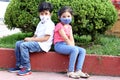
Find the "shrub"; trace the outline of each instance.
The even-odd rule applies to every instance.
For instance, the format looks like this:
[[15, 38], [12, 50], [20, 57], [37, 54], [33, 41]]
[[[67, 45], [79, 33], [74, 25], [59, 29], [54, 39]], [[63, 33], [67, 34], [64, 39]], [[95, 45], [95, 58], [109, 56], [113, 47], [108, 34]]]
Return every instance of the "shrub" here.
[[91, 41], [93, 41], [99, 36], [96, 34], [101, 34], [105, 32], [111, 26], [112, 26], [117, 19], [117, 12], [114, 7], [110, 0], [12, 0], [8, 6], [7, 10], [5, 14], [5, 24], [7, 24], [9, 29], [12, 29], [16, 27], [21, 29], [21, 30], [25, 32], [26, 31], [34, 31], [39, 20], [37, 13], [37, 7], [39, 2], [46, 1], [50, 2], [54, 5], [54, 9], [52, 18], [55, 23], [59, 22], [58, 21], [58, 18], [57, 13], [59, 9], [63, 6], [71, 6], [74, 12], [74, 19], [72, 23], [73, 28], [73, 32], [78, 35], [90, 35], [91, 37]]
[[7, 8], [5, 15], [5, 24], [7, 24], [9, 29], [13, 29], [16, 28], [16, 27], [21, 29], [21, 31], [26, 32], [30, 32], [35, 30], [36, 26], [39, 21], [39, 18], [37, 12], [38, 8], [38, 4], [42, 1], [44, 0], [11, 0]]
[[[54, 18], [58, 17], [56, 15], [59, 8], [62, 6], [71, 6], [74, 12], [74, 20], [72, 24], [73, 26], [74, 33], [80, 35], [90, 35], [91, 37], [91, 41], [93, 41], [97, 38], [99, 33], [101, 34], [105, 32], [106, 30], [112, 26], [117, 19], [117, 12], [114, 7], [110, 0], [46, 0], [48, 1], [52, 3], [53, 3], [54, 7], [55, 7], [54, 12], [55, 14], [56, 12], [56, 14], [53, 15], [53, 18]], [[56, 23], [56, 19], [53, 19], [55, 21]]]

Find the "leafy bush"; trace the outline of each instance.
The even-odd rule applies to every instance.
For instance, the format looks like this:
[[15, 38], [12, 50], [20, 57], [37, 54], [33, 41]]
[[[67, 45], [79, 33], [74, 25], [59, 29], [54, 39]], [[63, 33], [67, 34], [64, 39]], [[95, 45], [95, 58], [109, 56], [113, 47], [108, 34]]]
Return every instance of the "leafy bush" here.
[[38, 4], [42, 1], [44, 0], [11, 0], [7, 8], [5, 15], [5, 24], [7, 24], [9, 29], [13, 29], [16, 28], [16, 27], [21, 29], [21, 31], [26, 32], [34, 31], [38, 22], [39, 22], [39, 18], [37, 13], [38, 11], [37, 12], [38, 8]]
[[[46, 0], [48, 1], [52, 3], [53, 3], [54, 7], [55, 7], [54, 12], [54, 13], [57, 13], [58, 9], [62, 6], [71, 6], [74, 12], [74, 20], [72, 24], [73, 26], [74, 33], [80, 35], [90, 35], [91, 37], [91, 41], [93, 41], [97, 38], [99, 33], [104, 33], [107, 29], [111, 27], [117, 19], [117, 12], [114, 7], [110, 0]], [[54, 17], [54, 21], [56, 22], [56, 18], [57, 18], [56, 14], [54, 14], [53, 17]]]
[[117, 12], [114, 7], [110, 0], [12, 0], [8, 6], [7, 10], [5, 14], [5, 24], [7, 24], [9, 29], [12, 29], [16, 27], [21, 29], [21, 30], [25, 32], [26, 31], [34, 31], [39, 20], [37, 13], [37, 7], [40, 2], [45, 1], [51, 2], [54, 6], [54, 9], [52, 18], [55, 23], [59, 22], [58, 21], [58, 17], [57, 13], [59, 9], [63, 6], [71, 6], [74, 12], [74, 16], [72, 24], [74, 33], [78, 35], [89, 35], [91, 36], [91, 40], [94, 41], [98, 35], [96, 34], [101, 33], [103, 33], [114, 24], [114, 23], [117, 19]]

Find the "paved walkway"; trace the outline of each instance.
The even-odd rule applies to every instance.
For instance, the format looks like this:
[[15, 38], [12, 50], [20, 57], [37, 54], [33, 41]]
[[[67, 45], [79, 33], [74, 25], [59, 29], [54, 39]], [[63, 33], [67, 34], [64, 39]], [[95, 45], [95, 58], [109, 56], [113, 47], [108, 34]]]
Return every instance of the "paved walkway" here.
[[20, 31], [21, 30], [17, 29], [10, 30], [6, 27], [7, 26], [2, 23], [0, 23], [0, 38], [8, 35], [14, 34], [20, 32]]
[[6, 71], [0, 71], [0, 80], [120, 80], [120, 77], [105, 76], [101, 76], [91, 75], [91, 77], [87, 79], [79, 78], [81, 79], [75, 79], [69, 78], [65, 75], [67, 74], [60, 73], [57, 73], [53, 72], [55, 73], [51, 72], [32, 72], [32, 74], [31, 75], [21, 76], [17, 76], [16, 73], [10, 73]]

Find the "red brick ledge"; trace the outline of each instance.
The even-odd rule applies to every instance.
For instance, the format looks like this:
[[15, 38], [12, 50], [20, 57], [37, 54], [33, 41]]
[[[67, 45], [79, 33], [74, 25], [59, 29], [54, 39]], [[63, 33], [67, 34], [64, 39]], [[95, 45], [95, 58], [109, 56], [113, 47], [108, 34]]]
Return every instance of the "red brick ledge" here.
[[[86, 57], [85, 62], [83, 67], [83, 71], [89, 73], [89, 74], [104, 75], [116, 76], [120, 76], [120, 57], [118, 56], [101, 56], [95, 55], [91, 54], [93, 55], [86, 55]], [[54, 52], [48, 52], [47, 54], [43, 53], [39, 54], [41, 53], [36, 53], [29, 55], [31, 56], [30, 61], [31, 59], [32, 70], [39, 71], [44, 71], [61, 72], [66, 72], [67, 70], [69, 58], [68, 56], [64, 56], [64, 55], [57, 54]], [[15, 65], [15, 60], [14, 49], [4, 48], [0, 48], [0, 68], [7, 68], [14, 67]]]

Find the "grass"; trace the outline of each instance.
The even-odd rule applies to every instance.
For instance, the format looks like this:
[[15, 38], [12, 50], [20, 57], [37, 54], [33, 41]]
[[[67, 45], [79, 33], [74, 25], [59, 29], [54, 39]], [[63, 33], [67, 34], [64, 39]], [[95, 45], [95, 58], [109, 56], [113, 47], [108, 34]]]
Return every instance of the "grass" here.
[[94, 42], [95, 43], [90, 42], [90, 38], [91, 40], [90, 36], [83, 36], [79, 37], [75, 35], [76, 36], [74, 36], [76, 41], [78, 42], [77, 45], [82, 46], [86, 49], [88, 54], [92, 54], [105, 55], [109, 55], [120, 56], [120, 38], [113, 36], [104, 35], [100, 35], [98, 40]]
[[89, 54], [93, 54], [106, 55], [112, 55], [119, 56], [120, 54], [120, 38], [119, 38], [112, 36], [101, 36], [100, 41], [98, 44], [91, 46], [90, 45], [87, 49], [87, 51]]
[[7, 48], [14, 48], [15, 46], [15, 42], [19, 40], [23, 40], [24, 38], [32, 35], [32, 33], [19, 33], [11, 35], [1, 38], [0, 39], [0, 47]]
[[[99, 40], [98, 40], [94, 43], [90, 42], [90, 38], [91, 40], [90, 36], [83, 36], [79, 37], [78, 35], [74, 35], [75, 41], [77, 42], [76, 44], [85, 48], [86, 49], [88, 54], [92, 54], [105, 55], [109, 55], [120, 56], [120, 38], [113, 36], [101, 35], [99, 36]], [[16, 41], [24, 39], [24, 38], [33, 35], [30, 33], [19, 33], [15, 34], [1, 38], [0, 39], [0, 47], [7, 48], [13, 48], [15, 47], [15, 43]], [[53, 51], [53, 48], [52, 49]]]

